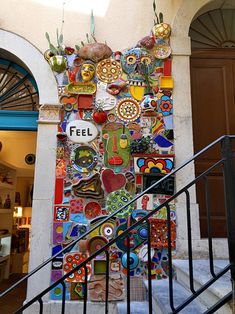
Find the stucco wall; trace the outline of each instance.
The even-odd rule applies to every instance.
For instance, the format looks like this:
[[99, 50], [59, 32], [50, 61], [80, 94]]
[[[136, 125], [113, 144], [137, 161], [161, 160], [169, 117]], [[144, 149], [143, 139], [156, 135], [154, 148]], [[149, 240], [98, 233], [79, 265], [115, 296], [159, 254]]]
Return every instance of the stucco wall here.
[[[0, 28], [14, 32], [22, 36], [28, 40], [40, 50], [44, 52], [48, 47], [46, 39], [44, 35], [46, 31], [50, 34], [53, 40], [55, 40], [56, 34], [56, 28], [61, 28], [63, 2], [65, 2], [64, 9], [64, 21], [63, 32], [66, 45], [70, 45], [79, 44], [81, 40], [85, 40], [85, 35], [90, 32], [90, 16], [89, 3], [91, 3], [93, 8], [95, 19], [95, 34], [98, 41], [106, 41], [113, 51], [123, 49], [135, 44], [140, 38], [148, 34], [153, 24], [154, 12], [153, 14], [152, 0], [119, 0], [121, 1], [112, 0], [86, 1], [86, 11], [84, 14], [83, 0], [70, 0], [64, 1], [50, 0], [1, 0], [1, 7]], [[157, 4], [158, 11], [163, 11], [165, 22], [172, 23], [174, 16], [183, 0], [159, 0]], [[103, 5], [103, 16], [101, 16], [101, 8]]]

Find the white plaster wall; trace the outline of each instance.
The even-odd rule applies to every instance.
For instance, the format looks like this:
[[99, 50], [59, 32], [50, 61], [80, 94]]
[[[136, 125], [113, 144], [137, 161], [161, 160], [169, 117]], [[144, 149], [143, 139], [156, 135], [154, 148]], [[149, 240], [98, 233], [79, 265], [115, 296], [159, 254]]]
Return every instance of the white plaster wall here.
[[[85, 39], [85, 35], [90, 32], [90, 17], [89, 2], [93, 10], [95, 18], [95, 33], [97, 40], [102, 42], [106, 41], [109, 46], [114, 50], [121, 50], [134, 45], [141, 38], [149, 33], [153, 25], [154, 14], [153, 13], [152, 0], [98, 0], [63, 0], [1, 0], [1, 11], [0, 24], [1, 28], [17, 33], [26, 38], [41, 51], [44, 52], [48, 47], [46, 39], [44, 35], [46, 31], [50, 34], [54, 41], [56, 37], [56, 28], [61, 28], [63, 2], [65, 2], [64, 9], [65, 10], [63, 32], [66, 45], [73, 45]], [[157, 8], [164, 13], [164, 20], [170, 24], [173, 20], [175, 14], [183, 0], [156, 0]], [[84, 13], [84, 2], [87, 9]]]

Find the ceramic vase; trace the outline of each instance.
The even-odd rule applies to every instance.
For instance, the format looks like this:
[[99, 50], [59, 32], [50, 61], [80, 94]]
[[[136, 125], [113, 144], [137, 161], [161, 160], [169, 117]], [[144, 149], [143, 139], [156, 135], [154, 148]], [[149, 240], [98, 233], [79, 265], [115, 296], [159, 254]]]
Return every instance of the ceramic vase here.
[[64, 56], [58, 55], [56, 55], [49, 58], [49, 63], [53, 71], [54, 71], [58, 73], [59, 73], [63, 72], [66, 68], [67, 64], [66, 59]]

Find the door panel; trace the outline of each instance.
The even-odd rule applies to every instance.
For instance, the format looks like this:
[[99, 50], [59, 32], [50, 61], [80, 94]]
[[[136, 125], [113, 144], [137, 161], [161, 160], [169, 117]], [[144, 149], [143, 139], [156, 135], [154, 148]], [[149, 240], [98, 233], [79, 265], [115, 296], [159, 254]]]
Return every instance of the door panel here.
[[[192, 99], [193, 128], [194, 142], [194, 149], [195, 153], [203, 148], [219, 137], [225, 134], [235, 134], [235, 116], [234, 93], [234, 79], [235, 59], [221, 58], [205, 58], [200, 53], [200, 57], [191, 57], [191, 77]], [[208, 187], [211, 196], [210, 200], [212, 215], [212, 233], [214, 237], [226, 237], [226, 231], [223, 183], [222, 168], [214, 170], [212, 174], [208, 177]], [[207, 237], [207, 228], [206, 205], [205, 199], [204, 184], [201, 183], [196, 186], [197, 198], [199, 206], [200, 217], [201, 237]], [[196, 161], [195, 166], [196, 176], [201, 173], [220, 158], [220, 153], [219, 146], [204, 154]]]

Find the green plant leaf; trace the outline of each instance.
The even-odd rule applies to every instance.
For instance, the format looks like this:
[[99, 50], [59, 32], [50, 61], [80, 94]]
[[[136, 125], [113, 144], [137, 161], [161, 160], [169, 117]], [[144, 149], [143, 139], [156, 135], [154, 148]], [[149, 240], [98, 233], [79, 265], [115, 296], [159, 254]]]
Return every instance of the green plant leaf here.
[[95, 23], [94, 19], [93, 10], [91, 10], [90, 23], [90, 32], [91, 36], [94, 36], [95, 34]]
[[50, 37], [47, 31], [45, 34], [45, 36], [49, 44], [52, 43], [50, 41]]
[[57, 27], [56, 29], [56, 34], [57, 42], [59, 45], [59, 32]]
[[80, 48], [80, 46], [76, 45], [75, 44], [75, 49], [78, 51]]
[[60, 34], [58, 41], [59, 45], [59, 46], [63, 44], [63, 34]]
[[153, 7], [155, 13], [156, 11], [156, 5], [155, 0], [153, 2]]
[[58, 53], [57, 49], [56, 48], [53, 44], [50, 43], [49, 46], [50, 51], [55, 55], [59, 54]]
[[97, 41], [94, 35], [91, 35], [92, 39], [93, 37], [94, 42], [98, 42]]
[[160, 11], [159, 16], [160, 23], [163, 23], [163, 13], [161, 12]]

